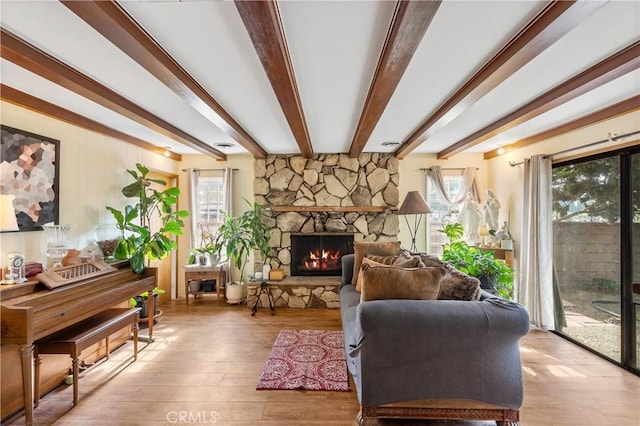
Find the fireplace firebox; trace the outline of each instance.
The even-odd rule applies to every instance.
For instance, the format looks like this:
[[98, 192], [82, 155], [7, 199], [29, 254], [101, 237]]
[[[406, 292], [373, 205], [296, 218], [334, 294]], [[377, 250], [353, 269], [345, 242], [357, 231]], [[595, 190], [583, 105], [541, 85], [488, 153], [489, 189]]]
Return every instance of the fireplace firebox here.
[[333, 233], [309, 233], [305, 234], [291, 234], [291, 276], [340, 276], [342, 271], [341, 262], [342, 255], [351, 254], [354, 252], [353, 241], [353, 234]]

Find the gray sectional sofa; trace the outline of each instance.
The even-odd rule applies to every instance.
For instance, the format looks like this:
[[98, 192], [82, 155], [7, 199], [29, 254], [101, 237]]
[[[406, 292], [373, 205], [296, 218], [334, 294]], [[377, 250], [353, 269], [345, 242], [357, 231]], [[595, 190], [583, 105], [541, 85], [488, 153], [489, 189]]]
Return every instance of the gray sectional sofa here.
[[519, 346], [519, 339], [529, 331], [529, 319], [526, 310], [518, 304], [497, 297], [483, 291], [479, 301], [440, 300], [375, 300], [360, 303], [360, 295], [352, 284], [354, 255], [343, 256], [342, 286], [340, 296], [342, 324], [348, 369], [354, 380], [361, 409], [358, 419], [359, 425], [376, 425], [378, 418], [474, 419], [494, 420], [500, 425], [519, 425], [519, 412], [523, 399], [523, 384]]

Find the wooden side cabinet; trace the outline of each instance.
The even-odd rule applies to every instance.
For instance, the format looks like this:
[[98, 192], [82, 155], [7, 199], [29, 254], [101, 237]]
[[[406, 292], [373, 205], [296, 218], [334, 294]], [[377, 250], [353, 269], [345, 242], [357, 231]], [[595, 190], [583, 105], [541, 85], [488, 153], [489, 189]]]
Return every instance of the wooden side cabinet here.
[[486, 251], [493, 251], [495, 259], [503, 259], [508, 266], [513, 267], [513, 250], [504, 249], [500, 248], [490, 248], [480, 247], [481, 250]]
[[[224, 294], [224, 290], [226, 282], [226, 270], [222, 267], [213, 267], [185, 266], [185, 292], [186, 304], [188, 307], [189, 303], [190, 295], [193, 295], [195, 299], [199, 296], [210, 295], [216, 295], [219, 304]], [[189, 282], [193, 280], [215, 280], [216, 284], [216, 292], [194, 291], [190, 291]]]

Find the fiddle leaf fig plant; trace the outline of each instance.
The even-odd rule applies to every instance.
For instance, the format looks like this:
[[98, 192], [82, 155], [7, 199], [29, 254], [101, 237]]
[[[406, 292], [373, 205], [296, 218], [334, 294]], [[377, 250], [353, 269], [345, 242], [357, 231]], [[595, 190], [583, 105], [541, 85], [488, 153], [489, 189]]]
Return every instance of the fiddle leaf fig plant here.
[[[145, 259], [152, 260], [165, 258], [170, 252], [176, 248], [176, 242], [170, 237], [181, 235], [184, 224], [182, 219], [188, 216], [188, 212], [184, 210], [174, 210], [180, 190], [175, 186], [162, 191], [152, 188], [152, 182], [164, 186], [166, 182], [159, 179], [152, 179], [148, 177], [149, 169], [137, 162], [135, 170], [127, 170], [128, 174], [133, 178], [134, 182], [122, 188], [122, 193], [126, 198], [136, 199], [136, 203], [132, 205], [126, 205], [122, 211], [107, 205], [106, 209], [111, 212], [116, 221], [116, 227], [121, 231], [121, 238], [113, 256], [118, 259], [129, 259], [133, 271], [140, 274], [145, 268]], [[158, 229], [152, 229], [151, 225], [153, 217], [159, 217], [161, 225]]]
[[450, 263], [457, 269], [469, 275], [489, 283], [489, 287], [502, 297], [509, 299], [512, 297], [514, 277], [514, 273], [512, 268], [508, 266], [504, 260], [495, 258], [493, 251], [482, 250], [476, 247], [471, 246], [462, 239], [464, 232], [462, 225], [458, 223], [451, 223], [445, 225], [441, 231], [447, 236], [449, 242], [444, 244], [443, 251], [442, 260]]

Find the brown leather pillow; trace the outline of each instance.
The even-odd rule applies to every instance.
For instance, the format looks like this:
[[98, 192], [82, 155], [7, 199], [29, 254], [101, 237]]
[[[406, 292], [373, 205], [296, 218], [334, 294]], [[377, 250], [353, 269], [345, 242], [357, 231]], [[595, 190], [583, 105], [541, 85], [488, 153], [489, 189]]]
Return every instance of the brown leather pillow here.
[[366, 264], [362, 266], [362, 276], [361, 301], [396, 299], [433, 300], [437, 298], [440, 286], [440, 281], [446, 273], [446, 269], [442, 267], [438, 268], [418, 268], [412, 269], [393, 267], [395, 266], [373, 267]]
[[456, 269], [448, 263], [445, 267], [447, 272], [440, 282], [440, 288], [438, 296], [438, 299], [457, 300], [463, 300], [468, 301], [479, 300], [481, 292], [480, 289], [480, 281], [476, 278], [468, 275]]
[[352, 282], [358, 289], [358, 276], [363, 257], [368, 254], [381, 255], [385, 256], [392, 255], [398, 255], [400, 252], [400, 241], [390, 242], [372, 242], [358, 241], [354, 243], [354, 260]]

